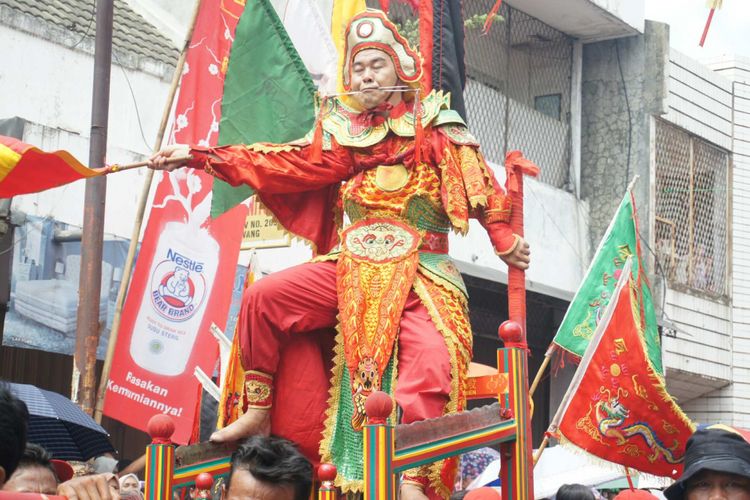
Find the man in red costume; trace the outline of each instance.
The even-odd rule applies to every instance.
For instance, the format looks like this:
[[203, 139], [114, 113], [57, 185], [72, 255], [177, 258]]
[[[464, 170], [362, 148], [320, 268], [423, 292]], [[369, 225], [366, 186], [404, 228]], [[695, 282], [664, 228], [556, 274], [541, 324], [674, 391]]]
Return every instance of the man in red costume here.
[[[317, 256], [310, 262], [272, 274], [249, 287], [243, 299], [238, 332], [245, 375], [244, 413], [234, 422], [211, 436], [213, 441], [222, 442], [271, 431], [288, 436], [309, 452], [311, 439], [322, 460], [338, 467], [337, 484], [347, 491], [362, 491], [361, 428], [365, 420], [364, 401], [371, 392], [384, 389], [395, 397], [404, 424], [464, 409], [464, 382], [471, 356], [472, 334], [468, 318], [468, 300], [462, 278], [448, 256], [448, 232], [466, 233], [470, 216], [478, 219], [487, 231], [498, 256], [508, 264], [524, 270], [529, 266], [529, 245], [509, 228], [511, 201], [497, 183], [461, 118], [449, 108], [449, 97], [435, 91], [420, 99], [421, 59], [382, 12], [369, 9], [353, 18], [347, 29], [343, 76], [347, 96], [322, 98], [315, 129], [304, 139], [290, 144], [259, 144], [203, 148], [172, 145], [151, 158], [153, 168], [172, 170], [166, 159], [191, 154], [190, 168], [202, 168], [232, 185], [248, 184], [287, 230], [309, 242]], [[401, 499], [448, 498], [456, 463], [450, 459], [412, 470], [402, 478]], [[293, 347], [336, 328], [333, 366], [322, 376]], [[297, 431], [284, 432], [286, 422], [297, 419]], [[311, 388], [328, 385], [327, 399]], [[298, 382], [306, 389], [284, 389]], [[304, 427], [317, 429], [303, 436]], [[319, 429], [317, 417], [325, 420]], [[285, 384], [286, 377], [297, 381]]]

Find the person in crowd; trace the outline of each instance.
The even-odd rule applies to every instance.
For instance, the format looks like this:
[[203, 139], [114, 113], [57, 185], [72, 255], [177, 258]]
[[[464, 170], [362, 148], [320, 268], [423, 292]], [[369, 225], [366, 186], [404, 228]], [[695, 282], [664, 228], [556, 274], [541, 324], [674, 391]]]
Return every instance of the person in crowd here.
[[496, 489], [489, 487], [482, 487], [470, 491], [462, 498], [465, 500], [502, 500], [502, 496]]
[[596, 497], [589, 487], [579, 484], [565, 484], [559, 488], [555, 496], [555, 500], [596, 500]]
[[26, 442], [29, 414], [25, 403], [13, 395], [8, 386], [0, 383], [0, 489], [4, 486], [5, 482], [13, 475], [23, 454]]
[[[29, 418], [29, 414], [25, 403], [15, 396], [7, 385], [0, 382], [0, 489], [16, 470], [26, 447], [26, 441]], [[65, 496], [70, 500], [119, 500], [117, 478], [112, 474], [98, 474], [98, 475], [74, 478], [57, 486], [57, 495]]]
[[138, 478], [135, 474], [130, 473], [123, 476], [119, 478], [120, 491], [121, 493], [132, 490], [136, 490], [140, 491], [140, 482]]
[[631, 490], [627, 489], [619, 492], [614, 498], [614, 500], [656, 500], [659, 498], [647, 491], [638, 489]]
[[285, 500], [307, 500], [310, 496], [313, 474], [312, 465], [297, 449], [290, 441], [275, 437], [253, 436], [245, 441], [232, 455], [230, 472], [227, 481], [226, 499]]
[[686, 444], [683, 473], [675, 483], [665, 490], [664, 494], [668, 500], [750, 500], [750, 432], [724, 425], [719, 424], [697, 429]]
[[96, 473], [114, 473], [117, 466], [118, 461], [110, 454], [107, 454], [96, 457], [93, 462], [93, 468]]
[[28, 443], [15, 471], [2, 488], [3, 491], [28, 492], [56, 495], [58, 483], [71, 479], [73, 474], [72, 467], [65, 462], [53, 460], [51, 454], [41, 446], [32, 443]]
[[116, 467], [115, 468], [114, 473], [119, 475], [123, 474], [123, 475], [128, 473], [124, 472], [133, 462], [133, 460], [127, 459], [120, 459], [117, 463]]
[[120, 500], [144, 500], [144, 496], [142, 492], [138, 490], [131, 489], [120, 493]]

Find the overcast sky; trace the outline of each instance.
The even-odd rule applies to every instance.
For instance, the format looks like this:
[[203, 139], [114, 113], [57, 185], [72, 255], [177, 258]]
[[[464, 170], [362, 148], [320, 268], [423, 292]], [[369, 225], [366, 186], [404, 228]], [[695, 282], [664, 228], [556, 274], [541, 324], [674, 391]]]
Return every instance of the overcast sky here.
[[646, 0], [646, 18], [664, 22], [670, 25], [670, 38], [672, 47], [698, 60], [710, 58], [725, 54], [735, 54], [750, 57], [750, 0], [724, 0], [722, 8], [715, 12], [705, 44], [702, 49], [698, 45], [709, 11], [706, 0]]

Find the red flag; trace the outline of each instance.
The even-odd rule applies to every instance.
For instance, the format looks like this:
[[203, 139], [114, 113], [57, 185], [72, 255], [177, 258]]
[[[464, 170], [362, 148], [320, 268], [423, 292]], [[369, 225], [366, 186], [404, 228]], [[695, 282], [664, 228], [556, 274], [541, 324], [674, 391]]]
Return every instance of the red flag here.
[[640, 326], [636, 285], [630, 276], [630, 258], [627, 263], [611, 301], [581, 362], [549, 430], [564, 443], [572, 444], [599, 458], [651, 474], [676, 478], [681, 472], [685, 444], [695, 427], [667, 392], [663, 378], [654, 369], [649, 360]]
[[19, 195], [37, 192], [56, 187], [78, 180], [105, 174], [103, 170], [90, 169], [82, 164], [66, 151], [46, 152], [10, 137], [0, 136], [0, 198], [8, 198]]
[[[209, 219], [213, 178], [203, 171], [180, 169], [170, 174], [163, 173], [157, 186], [153, 205], [124, 307], [111, 375], [107, 387], [104, 414], [144, 431], [149, 418], [155, 413], [167, 413], [175, 418], [176, 430], [171, 440], [180, 444], [188, 443], [196, 414], [195, 396], [199, 383], [193, 374], [195, 367], [212, 374], [219, 350], [210, 332], [211, 323], [224, 324], [230, 306], [232, 288], [247, 207], [240, 204], [218, 219]], [[225, 71], [237, 23], [245, 3], [203, 0], [186, 60], [175, 115], [172, 141], [207, 146], [217, 144]]]

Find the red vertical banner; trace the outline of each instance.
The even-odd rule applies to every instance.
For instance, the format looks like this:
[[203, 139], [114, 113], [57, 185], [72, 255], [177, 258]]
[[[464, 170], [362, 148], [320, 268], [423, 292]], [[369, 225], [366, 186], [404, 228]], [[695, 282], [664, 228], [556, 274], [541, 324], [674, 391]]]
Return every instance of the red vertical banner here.
[[[247, 206], [240, 205], [217, 219], [209, 219], [213, 178], [201, 171], [180, 169], [170, 174], [161, 172], [147, 226], [124, 307], [111, 375], [107, 385], [104, 414], [144, 431], [151, 415], [162, 413], [172, 416], [177, 426], [172, 441], [182, 445], [189, 440], [195, 417], [198, 380], [192, 375], [197, 366], [212, 374], [219, 350], [209, 330], [211, 323], [225, 324], [229, 306]], [[170, 142], [216, 146], [218, 136], [225, 73], [236, 26], [245, 1], [231, 0], [203, 0], [187, 55], [176, 106]]]

